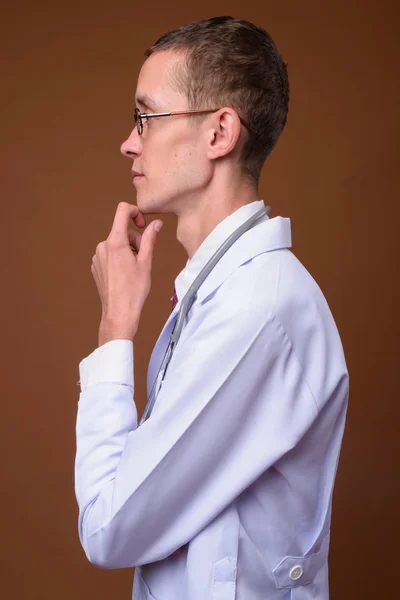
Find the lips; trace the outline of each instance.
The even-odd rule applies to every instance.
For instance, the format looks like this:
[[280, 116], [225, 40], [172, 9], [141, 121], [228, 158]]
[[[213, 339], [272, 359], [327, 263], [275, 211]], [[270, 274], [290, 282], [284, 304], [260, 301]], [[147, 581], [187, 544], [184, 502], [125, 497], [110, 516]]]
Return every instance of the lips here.
[[139, 172], [132, 170], [132, 173], [133, 177], [139, 176], [143, 176], [143, 174]]

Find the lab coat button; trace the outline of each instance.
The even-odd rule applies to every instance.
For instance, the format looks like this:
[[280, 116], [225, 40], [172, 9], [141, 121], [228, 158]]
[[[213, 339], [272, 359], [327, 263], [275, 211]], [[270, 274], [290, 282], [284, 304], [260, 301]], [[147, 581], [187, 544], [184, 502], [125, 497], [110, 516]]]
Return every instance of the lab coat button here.
[[294, 581], [297, 581], [303, 574], [303, 568], [300, 566], [295, 566], [290, 570], [289, 575], [290, 579]]

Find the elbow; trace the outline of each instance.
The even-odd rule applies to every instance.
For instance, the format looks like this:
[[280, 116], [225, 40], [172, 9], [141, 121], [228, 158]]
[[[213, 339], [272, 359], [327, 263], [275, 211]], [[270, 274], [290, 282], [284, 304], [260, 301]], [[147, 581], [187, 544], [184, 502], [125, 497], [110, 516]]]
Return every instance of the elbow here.
[[102, 544], [98, 541], [94, 542], [92, 539], [88, 544], [87, 540], [83, 547], [84, 551], [88, 560], [95, 568], [106, 570], [117, 569], [130, 567], [135, 565], [128, 564], [120, 555], [116, 554], [115, 550], [108, 544]]
[[119, 513], [107, 519], [104, 516], [104, 512], [99, 511], [98, 503], [93, 503], [89, 510], [81, 514], [79, 525], [79, 533], [80, 541], [89, 562], [97, 568], [106, 570], [128, 568], [132, 568], [144, 563], [149, 551], [149, 537], [146, 530], [140, 527], [140, 520], [131, 518], [128, 525]]
[[87, 532], [81, 538], [81, 543], [87, 558], [90, 563], [97, 568], [105, 570], [128, 568], [137, 566], [132, 559], [131, 553], [121, 543], [121, 537], [117, 531], [113, 531], [111, 527], [109, 526], [91, 533]]
[[90, 563], [95, 567], [99, 569], [109, 570], [114, 568], [109, 561], [96, 556], [93, 557], [88, 555], [86, 551], [86, 555]]
[[121, 545], [121, 541], [101, 536], [98, 531], [94, 536], [85, 539], [82, 545], [85, 553], [88, 560], [94, 567], [105, 570], [131, 568], [143, 565], [161, 559], [157, 555], [154, 559], [154, 554], [149, 547], [144, 548], [138, 544]]
[[98, 555], [89, 555], [86, 551], [86, 555], [90, 563], [95, 567], [99, 569], [108, 570], [114, 569], [123, 568], [118, 562], [114, 560], [110, 557]]
[[126, 560], [126, 555], [118, 549], [118, 544], [113, 544], [111, 540], [106, 536], [102, 535], [102, 531], [98, 531], [97, 533], [87, 537], [83, 540], [82, 545], [88, 560], [94, 567], [105, 570], [128, 568], [134, 566], [130, 562]]
[[122, 564], [126, 562], [122, 560], [121, 552], [118, 550], [118, 546], [110, 524], [106, 527], [97, 528], [93, 525], [92, 518], [92, 510], [88, 510], [85, 515], [81, 515], [79, 526], [79, 538], [87, 559], [92, 565], [99, 569], [108, 570], [121, 568], [132, 565]]

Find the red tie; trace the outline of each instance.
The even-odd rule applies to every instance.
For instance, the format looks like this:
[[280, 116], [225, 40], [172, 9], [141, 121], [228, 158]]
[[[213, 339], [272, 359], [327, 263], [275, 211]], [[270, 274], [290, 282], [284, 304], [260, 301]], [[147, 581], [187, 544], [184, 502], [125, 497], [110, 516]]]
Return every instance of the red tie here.
[[171, 300], [172, 300], [172, 310], [173, 310], [178, 301], [178, 299], [176, 293], [175, 286], [174, 288], [174, 292], [173, 296]]

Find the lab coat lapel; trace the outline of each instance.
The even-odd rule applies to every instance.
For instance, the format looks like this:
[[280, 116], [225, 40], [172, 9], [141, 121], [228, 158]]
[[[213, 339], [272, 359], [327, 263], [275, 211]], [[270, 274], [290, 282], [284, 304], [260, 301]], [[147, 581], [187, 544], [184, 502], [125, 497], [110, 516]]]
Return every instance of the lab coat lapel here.
[[[211, 272], [198, 291], [196, 302], [201, 302], [223, 283], [228, 276], [238, 267], [259, 254], [283, 248], [291, 248], [291, 241], [290, 218], [276, 217], [261, 222], [245, 233], [232, 245]], [[157, 341], [150, 358], [147, 376], [147, 397], [149, 397], [154, 381], [165, 352], [182, 302], [182, 297], [177, 303], [170, 315]]]
[[147, 398], [149, 397], [154, 381], [163, 358], [178, 314], [180, 302], [178, 302], [169, 316], [165, 324], [153, 349], [148, 366], [147, 377]]

